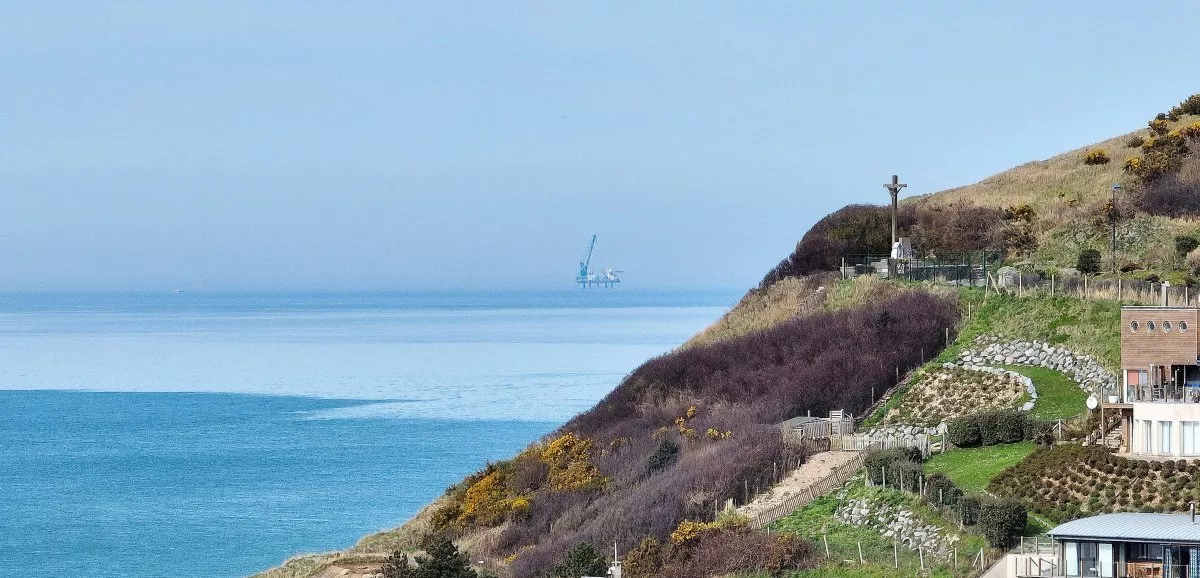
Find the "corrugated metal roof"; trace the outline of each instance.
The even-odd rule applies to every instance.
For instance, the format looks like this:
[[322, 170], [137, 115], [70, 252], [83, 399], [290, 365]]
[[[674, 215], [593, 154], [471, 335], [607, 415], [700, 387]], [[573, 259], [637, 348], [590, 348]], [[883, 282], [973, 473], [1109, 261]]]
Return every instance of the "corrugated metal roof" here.
[[1057, 539], [1105, 539], [1129, 541], [1200, 543], [1200, 515], [1197, 516], [1197, 523], [1192, 523], [1190, 514], [1116, 513], [1095, 516], [1071, 521], [1054, 528], [1048, 534]]

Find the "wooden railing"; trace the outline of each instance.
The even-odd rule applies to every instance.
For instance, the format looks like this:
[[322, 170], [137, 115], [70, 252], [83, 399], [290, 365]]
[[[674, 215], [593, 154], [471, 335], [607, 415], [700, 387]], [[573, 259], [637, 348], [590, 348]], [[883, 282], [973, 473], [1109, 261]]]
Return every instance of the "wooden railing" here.
[[789, 498], [782, 503], [757, 514], [751, 518], [749, 525], [754, 529], [760, 529], [777, 520], [781, 519], [797, 509], [813, 501], [818, 497], [838, 487], [846, 482], [863, 466], [869, 450], [881, 448], [868, 446], [861, 451], [850, 461], [840, 466], [834, 468], [830, 474], [818, 480], [797, 494]]

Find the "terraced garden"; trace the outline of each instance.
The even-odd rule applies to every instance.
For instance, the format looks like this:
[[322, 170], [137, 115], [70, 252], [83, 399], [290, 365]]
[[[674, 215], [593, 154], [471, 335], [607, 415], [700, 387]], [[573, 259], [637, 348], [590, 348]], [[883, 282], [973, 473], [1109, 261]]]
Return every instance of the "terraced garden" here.
[[994, 494], [1022, 499], [1034, 511], [1055, 522], [1061, 522], [1083, 515], [1114, 512], [1186, 512], [1190, 502], [1200, 500], [1200, 460], [1154, 461], [1129, 460], [1110, 453], [1102, 447], [1065, 444], [1032, 455], [994, 478], [987, 487]]
[[987, 410], [1019, 407], [1027, 397], [1024, 386], [1011, 376], [958, 368], [932, 367], [910, 380], [908, 388], [898, 398], [897, 403], [890, 408], [881, 423], [926, 426], [934, 426], [948, 419]]

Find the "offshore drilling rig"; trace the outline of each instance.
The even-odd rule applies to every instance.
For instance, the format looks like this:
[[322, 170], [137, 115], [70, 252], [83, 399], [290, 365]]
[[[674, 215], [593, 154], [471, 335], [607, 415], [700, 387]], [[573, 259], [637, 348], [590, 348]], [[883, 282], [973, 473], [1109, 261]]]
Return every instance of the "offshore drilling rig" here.
[[593, 273], [589, 270], [590, 262], [597, 240], [597, 235], [593, 235], [590, 243], [580, 259], [578, 273], [576, 277], [576, 282], [581, 288], [594, 287], [612, 287], [620, 282], [619, 274], [623, 272], [612, 268], [605, 268], [599, 273]]

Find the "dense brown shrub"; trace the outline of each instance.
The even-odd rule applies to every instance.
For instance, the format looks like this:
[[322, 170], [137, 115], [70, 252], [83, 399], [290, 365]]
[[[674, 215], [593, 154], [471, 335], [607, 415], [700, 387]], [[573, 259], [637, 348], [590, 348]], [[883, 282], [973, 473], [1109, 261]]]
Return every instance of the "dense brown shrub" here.
[[775, 576], [781, 576], [788, 572], [813, 566], [817, 560], [816, 551], [811, 542], [791, 534], [770, 535], [745, 529], [718, 529], [705, 530], [686, 543], [673, 547], [668, 561], [664, 565], [657, 576], [664, 578], [705, 578], [735, 574], [762, 572]]
[[[554, 492], [545, 487], [532, 494], [529, 510], [521, 517], [510, 517], [496, 543], [497, 554], [520, 553], [510, 567], [515, 576], [539, 576], [569, 548], [581, 542], [632, 548], [648, 536], [664, 541], [682, 520], [709, 520], [728, 498], [738, 503], [769, 485], [776, 466], [799, 458], [783, 441], [776, 423], [799, 414], [824, 415], [833, 408], [859, 414], [871, 404], [871, 390], [882, 391], [893, 385], [895, 368], [908, 369], [937, 353], [945, 328], [954, 329], [958, 311], [953, 299], [913, 290], [852, 309], [793, 319], [770, 329], [711, 344], [682, 349], [643, 363], [595, 407], [571, 420], [560, 430], [594, 441], [591, 463], [609, 483], [602, 490]], [[679, 448], [673, 460], [651, 475], [647, 464], [668, 438]], [[703, 434], [709, 428], [723, 434], [714, 438]]]
[[[891, 238], [891, 220], [890, 207], [870, 205], [849, 205], [821, 219], [803, 236], [793, 252], [766, 275], [759, 287], [766, 287], [778, 280], [787, 277], [796, 277], [819, 271], [830, 271], [838, 269], [842, 257], [847, 255], [876, 254], [886, 254], [890, 252]], [[910, 206], [900, 209], [897, 222], [898, 230], [908, 232], [916, 221], [915, 212]]]
[[[833, 271], [839, 269], [843, 256], [876, 255], [883, 257], [891, 253], [890, 207], [865, 205], [849, 205], [821, 219], [804, 235], [794, 251], [767, 274], [760, 283], [759, 288], [766, 288], [780, 279], [805, 275], [819, 271]], [[915, 252], [923, 256], [932, 253], [999, 249], [1003, 243], [1003, 213], [998, 209], [986, 208], [963, 201], [946, 206], [928, 205], [900, 207], [897, 219], [897, 235], [912, 237]]]
[[1200, 158], [1189, 158], [1181, 162], [1177, 173], [1163, 175], [1146, 183], [1135, 197], [1137, 208], [1150, 214], [1174, 217], [1180, 217], [1200, 215]]
[[[921, 207], [917, 212], [917, 223], [912, 232], [914, 249], [921, 255], [943, 252], [960, 252], [999, 248], [1003, 245], [1002, 228], [1003, 220], [1008, 213], [998, 209], [982, 207], [963, 201], [944, 206]], [[1029, 213], [1022, 213], [1022, 218], [1033, 219], [1033, 210], [1024, 204]]]
[[1141, 135], [1134, 135], [1126, 140], [1125, 145], [1127, 148], [1139, 148], [1144, 144], [1145, 140]]

